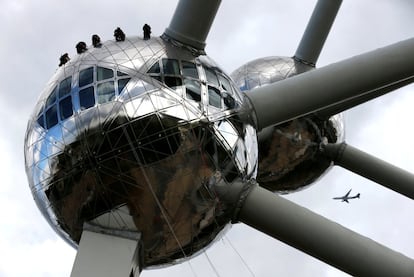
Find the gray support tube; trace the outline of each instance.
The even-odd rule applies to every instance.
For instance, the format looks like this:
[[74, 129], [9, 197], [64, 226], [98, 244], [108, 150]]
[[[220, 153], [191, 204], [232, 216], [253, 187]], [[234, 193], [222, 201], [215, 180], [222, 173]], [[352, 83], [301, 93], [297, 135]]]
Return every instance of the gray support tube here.
[[380, 89], [378, 89], [371, 93], [354, 98], [332, 106], [325, 109], [319, 110], [316, 114], [318, 117], [324, 120], [328, 119], [332, 116], [342, 112], [366, 102], [374, 98], [379, 97], [400, 88], [405, 86], [414, 82], [414, 75], [404, 80], [398, 81], [397, 83], [388, 85]]
[[169, 37], [182, 43], [203, 51], [206, 44], [206, 39], [220, 4], [222, 0], [180, 0], [174, 14], [169, 26], [165, 31], [165, 34]]
[[[382, 276], [386, 277], [393, 276], [413, 276], [414, 270], [414, 261], [406, 256], [392, 250], [370, 239], [360, 235], [307, 209], [300, 206], [258, 186], [253, 186], [241, 204], [238, 214], [238, 219], [242, 222], [314, 257], [354, 276]], [[226, 190], [219, 191], [224, 201], [237, 202], [244, 189], [243, 184], [233, 184]]]
[[345, 168], [355, 173], [365, 177], [386, 187], [410, 198], [414, 200], [414, 175], [411, 173], [397, 167], [344, 143], [339, 144], [328, 144], [323, 146], [324, 153], [333, 160], [335, 164]]
[[414, 76], [414, 39], [410, 39], [395, 44], [317, 69], [262, 87], [253, 90], [246, 94], [251, 101], [256, 117], [258, 129], [282, 123], [292, 119], [306, 115], [362, 96], [366, 97], [365, 101], [377, 97], [376, 92], [389, 85], [395, 85], [401, 82], [405, 82]]
[[295, 54], [294, 58], [306, 64], [315, 65], [318, 59], [327, 37], [335, 19], [342, 2], [342, 0], [319, 0], [316, 5], [305, 31], [300, 42]]
[[70, 277], [73, 277], [131, 277], [139, 277], [141, 269], [138, 264], [140, 252], [140, 239], [127, 238], [96, 231], [83, 230], [78, 249]]

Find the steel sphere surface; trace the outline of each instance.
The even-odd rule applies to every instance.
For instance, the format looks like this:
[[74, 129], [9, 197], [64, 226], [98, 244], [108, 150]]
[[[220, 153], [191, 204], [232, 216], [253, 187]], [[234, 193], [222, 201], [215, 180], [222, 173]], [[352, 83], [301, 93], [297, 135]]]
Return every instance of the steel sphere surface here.
[[266, 57], [253, 60], [241, 66], [232, 72], [231, 76], [238, 87], [243, 91], [249, 91], [259, 87], [267, 85], [296, 75], [307, 71], [313, 69], [313, 67], [302, 63], [290, 57], [272, 56], [270, 57]]
[[[343, 141], [344, 128], [342, 116], [340, 114], [327, 119], [316, 116], [309, 116], [264, 129], [258, 133], [259, 141], [259, 155], [257, 179], [261, 186], [279, 193], [291, 193], [302, 189], [313, 183], [331, 167], [332, 163], [329, 159], [320, 154], [319, 147], [322, 142], [338, 142]], [[234, 71], [231, 76], [240, 90], [246, 93], [254, 93], [254, 89], [274, 83], [314, 69], [314, 67], [290, 57], [271, 56], [254, 60], [243, 65]]]
[[26, 170], [33, 196], [42, 213], [54, 229], [73, 246], [77, 247], [85, 223], [119, 232], [141, 232], [143, 245], [145, 267], [172, 263], [191, 256], [211, 243], [230, 221], [227, 209], [209, 189], [215, 182], [224, 182], [230, 185], [237, 178], [248, 180], [256, 177], [257, 165], [257, 149], [256, 132], [252, 124], [241, 115], [246, 98], [236, 87], [228, 76], [206, 55], [199, 56], [186, 49], [159, 38], [144, 40], [139, 37], [129, 37], [122, 41], [110, 40], [96, 46], [87, 46], [83, 52], [59, 68], [49, 82], [41, 95], [28, 124], [25, 141], [25, 158]]

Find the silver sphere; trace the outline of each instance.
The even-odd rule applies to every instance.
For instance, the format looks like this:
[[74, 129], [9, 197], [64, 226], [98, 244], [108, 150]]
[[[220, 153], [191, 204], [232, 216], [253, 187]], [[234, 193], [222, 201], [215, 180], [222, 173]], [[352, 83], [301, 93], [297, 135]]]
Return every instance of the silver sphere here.
[[[344, 127], [341, 114], [328, 119], [320, 118], [316, 116], [309, 116], [291, 121], [280, 125], [267, 128], [258, 132], [259, 142], [259, 159], [257, 180], [261, 186], [280, 193], [289, 193], [297, 191], [306, 187], [314, 182], [326, 172], [331, 166], [331, 161], [319, 153], [319, 144], [324, 141], [333, 143], [343, 140]], [[234, 81], [240, 89], [246, 93], [254, 93], [255, 88], [262, 87], [305, 72], [314, 68], [289, 57], [267, 57], [252, 61], [235, 70], [231, 75]]]
[[231, 76], [238, 87], [243, 91], [249, 91], [259, 87], [274, 83], [307, 71], [313, 68], [288, 57], [271, 56], [254, 60], [245, 64], [234, 71]]
[[119, 234], [126, 232], [141, 232], [144, 251], [144, 267], [171, 263], [188, 257], [210, 244], [229, 222], [231, 215], [210, 189], [215, 182], [224, 182], [230, 185], [235, 178], [249, 180], [256, 177], [257, 165], [257, 143], [255, 128], [240, 116], [241, 107], [245, 104], [244, 96], [233, 84], [230, 78], [207, 56], [195, 56], [189, 51], [158, 38], [144, 40], [138, 37], [131, 37], [121, 41], [107, 41], [96, 47], [88, 46], [86, 50], [59, 68], [42, 93], [28, 124], [25, 141], [25, 164], [31, 190], [38, 207], [56, 232], [76, 247], [79, 242], [85, 223], [115, 231]]

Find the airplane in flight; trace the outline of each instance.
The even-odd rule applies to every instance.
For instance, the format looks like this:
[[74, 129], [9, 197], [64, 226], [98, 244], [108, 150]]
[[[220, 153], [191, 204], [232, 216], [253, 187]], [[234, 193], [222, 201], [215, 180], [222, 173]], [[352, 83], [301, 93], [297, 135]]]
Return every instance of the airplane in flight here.
[[352, 189], [350, 189], [344, 196], [340, 197], [335, 197], [332, 199], [338, 200], [342, 200], [342, 202], [346, 202], [349, 203], [348, 201], [349, 199], [353, 199], [360, 198], [360, 193], [359, 193], [354, 196], [349, 196], [350, 193]]

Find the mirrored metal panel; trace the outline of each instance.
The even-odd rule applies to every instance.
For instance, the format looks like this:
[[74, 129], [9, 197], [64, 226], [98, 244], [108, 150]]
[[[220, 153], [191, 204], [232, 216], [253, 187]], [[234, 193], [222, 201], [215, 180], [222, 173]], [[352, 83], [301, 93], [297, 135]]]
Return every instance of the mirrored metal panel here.
[[78, 244], [85, 222], [121, 232], [134, 231], [142, 233], [145, 267], [172, 263], [192, 255], [207, 246], [229, 223], [230, 215], [210, 189], [215, 182], [224, 182], [230, 185], [236, 178], [247, 179], [256, 178], [257, 160], [257, 143], [254, 127], [240, 117], [241, 107], [245, 104], [243, 95], [224, 72], [207, 56], [195, 56], [187, 50], [172, 45], [158, 38], [145, 39], [131, 37], [123, 41], [106, 41], [96, 48], [92, 46], [59, 68], [43, 92], [28, 124], [25, 143], [26, 170], [34, 197], [43, 214], [58, 233], [74, 246]]
[[[280, 193], [290, 193], [305, 188], [324, 174], [331, 166], [331, 161], [320, 154], [319, 146], [323, 141], [334, 142], [344, 141], [344, 128], [341, 114], [327, 119], [319, 118], [315, 116], [309, 116], [301, 118], [276, 126], [268, 128], [259, 132], [259, 162], [257, 179], [261, 186]], [[254, 93], [254, 89], [282, 80], [313, 69], [314, 68], [289, 57], [267, 57], [252, 61], [235, 70], [231, 75], [239, 88], [246, 93]]]

